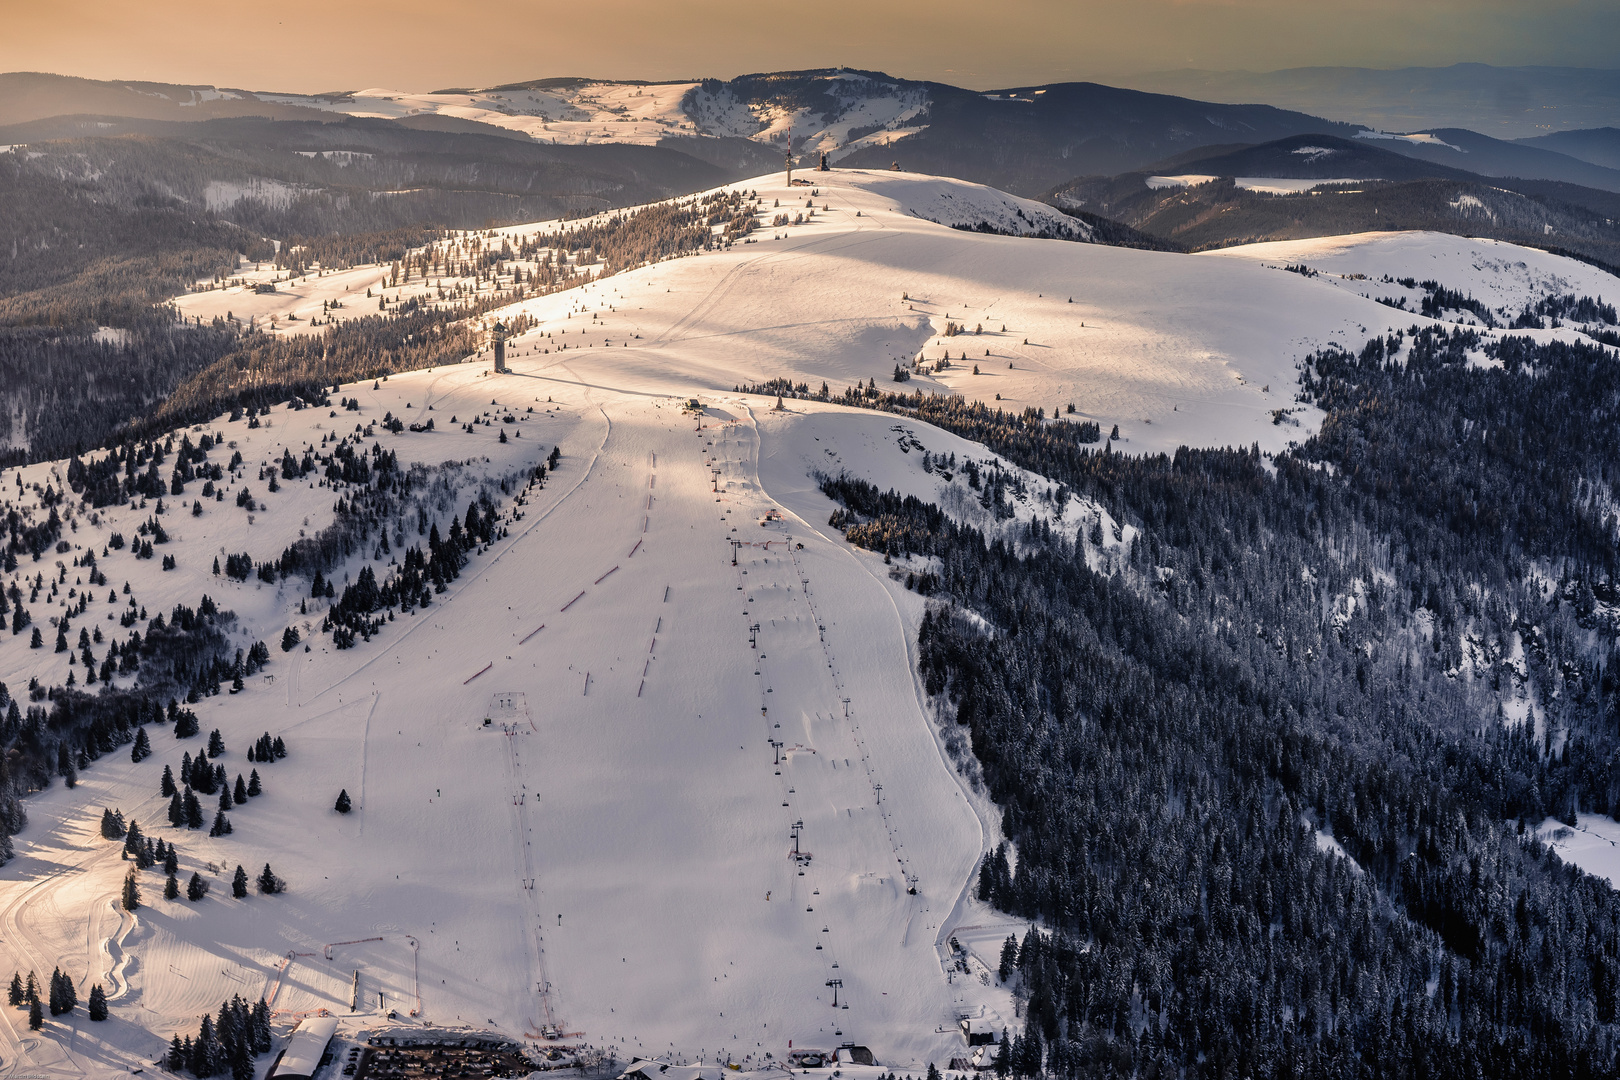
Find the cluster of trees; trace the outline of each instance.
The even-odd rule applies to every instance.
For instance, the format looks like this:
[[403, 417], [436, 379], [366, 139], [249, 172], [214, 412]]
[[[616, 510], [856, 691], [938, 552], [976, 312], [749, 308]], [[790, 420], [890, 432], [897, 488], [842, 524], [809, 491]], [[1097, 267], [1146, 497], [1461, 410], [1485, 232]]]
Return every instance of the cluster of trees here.
[[1588, 296], [1577, 297], [1573, 293], [1541, 297], [1534, 305], [1527, 304], [1512, 324], [1513, 329], [1527, 328], [1546, 329], [1550, 319], [1555, 327], [1567, 322], [1586, 325], [1597, 324], [1615, 325], [1620, 319], [1614, 305], [1606, 303], [1600, 297], [1595, 300]]
[[859, 384], [835, 395], [824, 381], [819, 391], [812, 392], [809, 385], [778, 377], [761, 384], [737, 384], [733, 391], [739, 393], [827, 401], [839, 404], [896, 413], [951, 430], [977, 442], [1016, 435], [1016, 441], [1031, 453], [1043, 457], [1093, 445], [1102, 438], [1099, 425], [1092, 421], [1060, 421], [1063, 412], [1054, 404], [1050, 419], [1059, 423], [1048, 423], [1044, 406], [1030, 406], [1016, 414], [978, 401], [970, 403], [961, 395], [930, 395], [920, 389], [910, 394], [880, 391], [872, 378], [864, 389]]
[[444, 591], [448, 582], [457, 579], [471, 550], [495, 540], [499, 531], [497, 510], [487, 496], [470, 502], [465, 517], [465, 528], [461, 519], [452, 516], [448, 536], [441, 538], [436, 521], [430, 528], [427, 553], [417, 544], [407, 549], [398, 568], [380, 586], [371, 565], [365, 565], [322, 620], [322, 632], [331, 631], [337, 649], [353, 647], [356, 634], [366, 640], [379, 628], [373, 613], [398, 606], [401, 614], [430, 603], [432, 593]]
[[[8, 988], [8, 1002], [12, 1007], [25, 1008], [29, 1011], [29, 1027], [34, 1030], [42, 1028], [44, 1023], [38, 980], [34, 972], [30, 970], [25, 984], [20, 972], [15, 972]], [[48, 1008], [53, 1017], [72, 1013], [78, 1004], [77, 987], [71, 977], [57, 968], [51, 974], [48, 992]], [[105, 1021], [108, 1013], [105, 993], [101, 984], [92, 984], [88, 1001], [88, 1016], [91, 1021]]]
[[[150, 620], [144, 637], [136, 630], [125, 643], [112, 642], [101, 666], [103, 684], [97, 694], [80, 689], [71, 682], [49, 688], [33, 682], [27, 704], [20, 702], [0, 683], [0, 746], [6, 765], [0, 772], [0, 862], [12, 856], [11, 837], [27, 824], [20, 797], [46, 787], [59, 775], [70, 788], [97, 759], [126, 745], [135, 763], [152, 755], [151, 741], [143, 726], [150, 723], [171, 723], [178, 738], [197, 735], [198, 718], [173, 695], [183, 693], [189, 702], [219, 691], [219, 683], [267, 663], [270, 654], [262, 642], [230, 659], [227, 631], [236, 621], [205, 596], [196, 611], [178, 604], [166, 619], [161, 612]], [[80, 656], [88, 676], [95, 669], [90, 637], [81, 634]], [[137, 684], [123, 688], [107, 681], [114, 670], [138, 673]]]
[[[1328, 349], [1306, 364], [1305, 393], [1328, 413], [1320, 434], [1268, 464], [1254, 448], [1131, 458], [1064, 440], [1065, 426], [1045, 424], [1040, 440], [1006, 417], [977, 426], [981, 442], [1143, 531], [1100, 573], [1079, 556], [1095, 541], [1045, 525], [992, 541], [927, 505], [841, 477], [823, 488], [846, 508], [852, 538], [932, 555], [935, 597], [919, 636], [919, 673], [943, 721], [972, 747], [969, 769], [997, 799], [1008, 844], [980, 870], [981, 898], [1046, 926], [1019, 946], [1011, 974], [1026, 1020], [1023, 1067], [1066, 1077], [1141, 1072], [1270, 1076], [1612, 1074], [1620, 1058], [1620, 893], [1560, 861], [1532, 828], [1548, 816], [1620, 812], [1620, 680], [1616, 679], [1614, 500], [1620, 375], [1598, 348], [1419, 330], [1351, 353]], [[1502, 709], [1529, 699], [1539, 723], [1509, 723]], [[1483, 347], [1501, 366], [1468, 364]]]
[[[92, 457], [87, 461], [76, 455], [68, 462], [66, 478], [69, 488], [95, 509], [142, 499], [161, 500], [165, 494], [180, 495], [185, 489], [185, 484], [200, 477], [217, 482], [225, 477], [225, 468], [206, 460], [212, 449], [224, 441], [223, 435], [203, 434], [194, 445], [188, 433], [183, 433], [177, 447], [172, 433], [162, 439], [132, 440], [114, 446], [102, 457]], [[173, 466], [166, 477], [163, 468], [171, 453], [175, 455]], [[235, 469], [242, 460], [237, 452], [230, 468]], [[123, 546], [120, 536], [116, 546]], [[150, 524], [158, 525], [155, 516]]]
[[216, 1017], [203, 1014], [196, 1037], [175, 1035], [163, 1062], [170, 1072], [187, 1071], [200, 1079], [228, 1073], [233, 1080], [252, 1080], [255, 1074], [254, 1058], [268, 1052], [271, 1046], [270, 1010], [262, 997], [251, 1006], [238, 995], [223, 1003]]
[[617, 273], [639, 266], [712, 248], [717, 241], [712, 229], [724, 225], [721, 241], [745, 235], [756, 225], [756, 198], [739, 190], [711, 192], [703, 196], [655, 204], [632, 211], [594, 217], [578, 225], [566, 226], [537, 240], [526, 240], [518, 254], [530, 259], [541, 249], [574, 255], [577, 262], [606, 264], [604, 272]]

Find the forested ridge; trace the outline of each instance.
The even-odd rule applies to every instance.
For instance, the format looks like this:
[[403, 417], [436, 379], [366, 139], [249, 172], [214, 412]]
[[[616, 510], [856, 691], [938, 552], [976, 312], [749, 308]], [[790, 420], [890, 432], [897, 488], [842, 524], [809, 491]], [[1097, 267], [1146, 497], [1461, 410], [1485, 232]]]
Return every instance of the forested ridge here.
[[[0, 464], [61, 457], [234, 407], [255, 407], [342, 381], [452, 362], [475, 350], [472, 330], [451, 325], [522, 296], [574, 286], [586, 265], [610, 272], [708, 246], [710, 224], [739, 221], [724, 240], [753, 227], [753, 208], [735, 195], [657, 203], [644, 209], [601, 216], [603, 208], [643, 202], [723, 181], [731, 172], [670, 150], [645, 147], [547, 147], [500, 138], [419, 132], [367, 120], [312, 125], [243, 118], [197, 125], [187, 138], [144, 134], [39, 141], [0, 155]], [[390, 261], [408, 277], [413, 266], [503, 284], [478, 295], [452, 284], [448, 302], [426, 310], [412, 302], [299, 341], [248, 333], [235, 323], [183, 327], [166, 301], [200, 282], [227, 281], [244, 257], [294, 272]], [[534, 247], [481, 242], [490, 224], [589, 214], [552, 232], [549, 264], [533, 274], [513, 273], [506, 263], [536, 254]], [[453, 258], [424, 261], [424, 252], [449, 253], [448, 230], [470, 228]]]
[[[994, 542], [932, 507], [841, 476], [823, 482], [851, 539], [912, 560], [911, 582], [936, 598], [918, 636], [921, 677], [944, 725], [967, 734], [978, 774], [1000, 806], [1007, 845], [980, 868], [979, 896], [1042, 927], [1009, 946], [1006, 967], [1026, 1020], [1004, 1068], [1069, 1076], [1611, 1076], [1620, 1061], [1620, 892], [1564, 864], [1532, 831], [1546, 816], [1620, 812], [1614, 493], [1620, 374], [1603, 348], [1428, 329], [1310, 357], [1302, 387], [1328, 413], [1320, 434], [1269, 462], [1251, 448], [1134, 458], [1080, 443], [1072, 426], [1017, 415], [974, 420], [974, 439], [1143, 531], [1120, 548], [1085, 530], [1069, 536], [1041, 517]], [[952, 431], [973, 409], [935, 407], [927, 419]], [[911, 397], [873, 394], [872, 401], [903, 412]], [[1349, 858], [1323, 851], [1317, 833], [1339, 843]]]

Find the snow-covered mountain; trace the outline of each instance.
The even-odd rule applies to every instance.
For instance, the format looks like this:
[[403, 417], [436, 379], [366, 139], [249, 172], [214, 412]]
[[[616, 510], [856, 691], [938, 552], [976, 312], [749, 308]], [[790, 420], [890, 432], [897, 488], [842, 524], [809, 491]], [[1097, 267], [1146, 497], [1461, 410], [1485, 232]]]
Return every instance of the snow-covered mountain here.
[[108, 128], [82, 130], [72, 118], [95, 117], [94, 123], [120, 129], [119, 117], [180, 122], [260, 116], [282, 121], [330, 119], [333, 115], [386, 120], [421, 130], [505, 134], [555, 146], [662, 145], [708, 160], [738, 157], [731, 145], [740, 140], [815, 164], [822, 153], [847, 164], [886, 168], [896, 158], [912, 169], [958, 176], [1030, 196], [1079, 173], [1115, 173], [1202, 145], [1266, 141], [1302, 132], [1352, 135], [1358, 128], [1261, 105], [1218, 105], [1081, 82], [983, 92], [840, 67], [665, 84], [555, 77], [487, 88], [453, 88], [430, 92], [377, 88], [313, 95], [143, 83], [107, 83], [27, 73], [0, 74], [0, 128], [11, 141], [106, 133]]
[[[850, 169], [758, 177], [723, 190], [754, 222], [705, 252], [603, 275], [575, 254], [580, 285], [485, 312], [514, 330], [499, 374], [485, 349], [459, 363], [329, 389], [330, 404], [214, 418], [157, 443], [206, 448], [177, 480], [148, 456], [158, 491], [127, 503], [86, 504], [69, 460], [5, 471], [0, 493], [22, 524], [56, 519], [59, 541], [3, 577], [44, 637], [0, 635], [0, 677], [25, 711], [111, 658], [112, 646], [208, 596], [232, 645], [269, 644], [270, 661], [233, 691], [195, 700], [197, 736], [148, 722], [151, 757], [134, 762], [126, 743], [25, 801], [30, 820], [0, 881], [0, 963], [106, 987], [115, 1025], [70, 1017], [31, 1033], [17, 1010], [0, 1010], [0, 1056], [52, 1077], [141, 1069], [230, 994], [268, 998], [279, 1026], [320, 1008], [340, 1015], [345, 1037], [387, 1026], [487, 1029], [519, 1041], [762, 1068], [794, 1048], [869, 1045], [884, 1069], [916, 1072], [965, 1054], [956, 1024], [965, 1015], [993, 1030], [1018, 1023], [1013, 993], [991, 976], [1003, 938], [1024, 929], [970, 897], [970, 879], [1001, 825], [953, 726], [935, 724], [910, 655], [926, 605], [903, 581], [929, 560], [854, 549], [833, 526], [815, 475], [844, 473], [930, 501], [1009, 540], [1037, 518], [1102, 567], [1136, 540], [1100, 504], [1054, 498], [1052, 484], [955, 435], [881, 411], [732, 389], [769, 380], [955, 394], [1054, 423], [1095, 423], [1121, 453], [1232, 445], [1276, 452], [1313, 431], [1322, 414], [1295, 401], [1297, 363], [1320, 346], [1361, 344], [1432, 320], [1382, 303], [1379, 276], [1428, 278], [1506, 309], [1569, 293], [1600, 295], [1611, 278], [1581, 263], [1505, 245], [1417, 234], [1191, 256], [1103, 247], [1057, 210], [974, 184], [901, 172]], [[403, 303], [489, 289], [450, 257], [472, 245], [501, 247], [503, 281], [558, 265], [547, 237], [600, 222], [580, 218], [448, 236], [424, 275], [381, 266], [294, 276], [244, 266], [234, 284], [200, 287], [177, 302], [184, 316], [250, 318], [278, 337]], [[227, 778], [257, 769], [265, 792], [230, 810], [228, 836], [169, 824], [160, 778], [218, 729]], [[129, 865], [97, 830], [106, 807], [179, 848], [180, 866], [213, 886], [201, 900], [162, 899], [159, 872], [139, 872], [145, 903], [131, 913], [117, 906]], [[459, 576], [370, 609], [356, 639], [331, 632], [346, 589], [369, 575], [386, 587], [451, 536], [467, 537]], [[1011, 512], [989, 515], [966, 478], [968, 465], [1010, 477]], [[282, 554], [343, 536], [321, 591]], [[233, 869], [271, 864], [287, 891], [233, 898]], [[258, 764], [245, 755], [264, 732], [285, 741], [287, 757]], [[363, 531], [332, 532], [364, 505], [381, 508]], [[1571, 325], [1521, 334], [1586, 341]], [[49, 647], [65, 619], [68, 648]]]

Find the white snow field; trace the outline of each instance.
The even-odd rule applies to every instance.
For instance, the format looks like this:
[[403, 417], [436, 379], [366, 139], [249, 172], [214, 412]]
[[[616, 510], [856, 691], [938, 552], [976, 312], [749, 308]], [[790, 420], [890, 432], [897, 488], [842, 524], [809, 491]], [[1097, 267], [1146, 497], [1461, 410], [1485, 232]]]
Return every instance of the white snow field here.
[[1562, 859], [1586, 872], [1605, 879], [1616, 888], [1620, 888], [1620, 825], [1607, 816], [1582, 813], [1577, 816], [1577, 826], [1571, 829], [1556, 818], [1547, 818], [1537, 829], [1537, 835], [1555, 849]]
[[[158, 506], [62, 507], [72, 552], [24, 562], [14, 576], [39, 627], [80, 598], [87, 550], [108, 578], [72, 625], [128, 637], [117, 617], [132, 607], [154, 615], [207, 594], [237, 617], [238, 642], [272, 646], [265, 673], [195, 705], [203, 733], [221, 730], [229, 776], [258, 768], [266, 792], [230, 812], [231, 836], [169, 827], [158, 776], [204, 744], [151, 724], [154, 756], [136, 765], [124, 748], [26, 801], [30, 820], [0, 878], [0, 966], [105, 985], [114, 1018], [96, 1025], [79, 1011], [32, 1034], [18, 1009], [0, 1009], [5, 1075], [98, 1076], [144, 1067], [229, 994], [271, 998], [282, 1034], [298, 1015], [325, 1008], [358, 1028], [464, 1025], [537, 1041], [546, 1028], [619, 1055], [761, 1064], [764, 1054], [856, 1041], [903, 1073], [963, 1055], [956, 1019], [1013, 1026], [1013, 1000], [989, 979], [1002, 938], [1021, 929], [966, 896], [980, 853], [999, 839], [971, 763], [927, 715], [910, 657], [923, 602], [902, 584], [907, 569], [844, 543], [811, 474], [845, 470], [982, 520], [963, 480], [924, 470], [921, 452], [990, 459], [984, 448], [894, 415], [734, 393], [734, 384], [774, 379], [890, 388], [893, 366], [929, 361], [904, 387], [1049, 410], [1070, 402], [1132, 452], [1256, 442], [1272, 452], [1307, 434], [1318, 418], [1294, 405], [1295, 363], [1310, 350], [1424, 322], [1340, 286], [1264, 265], [1281, 257], [1187, 256], [958, 230], [937, 222], [1043, 232], [1065, 222], [1047, 208], [966, 183], [905, 174], [832, 171], [789, 190], [778, 175], [750, 181], [766, 225], [755, 242], [644, 267], [489, 314], [536, 321], [508, 345], [509, 374], [492, 374], [486, 352], [459, 364], [336, 389], [360, 410], [276, 407], [256, 426], [222, 417], [189, 432], [219, 435], [211, 462], [241, 451], [245, 468], [193, 517], [196, 483], [164, 506], [175, 570], [104, 547], [114, 531], [132, 539]], [[434, 518], [441, 529], [482, 489], [498, 503], [505, 532], [441, 594], [344, 651], [318, 630], [326, 606], [302, 579], [237, 582], [212, 573], [213, 559], [247, 551], [259, 563], [333, 522], [336, 493], [312, 475], [270, 494], [254, 470], [356, 432], [454, 494]], [[114, 907], [127, 864], [96, 829], [105, 806], [180, 847], [182, 881], [196, 870], [213, 886], [203, 901], [162, 900], [157, 872], [141, 875], [145, 903], [131, 917]], [[0, 632], [0, 677], [26, 707], [28, 682], [61, 685], [73, 657]], [[64, 483], [64, 461], [0, 473], [0, 501], [31, 506]], [[1029, 477], [1016, 521], [1039, 514], [1082, 538], [1101, 510], [1073, 500], [1060, 512]], [[287, 893], [232, 899], [229, 875], [271, 863]], [[371, 560], [382, 574], [426, 529], [403, 519]], [[1454, 262], [1444, 284], [1480, 292], [1502, 269]], [[1082, 540], [1087, 559], [1104, 566], [1135, 534], [1107, 520], [1102, 548]], [[249, 766], [244, 750], [264, 731], [287, 740], [286, 760]], [[188, 317], [232, 301], [217, 289], [181, 298]], [[541, 489], [523, 485], [555, 444], [562, 458]], [[434, 431], [390, 433], [379, 425], [387, 413]], [[953, 935], [973, 952], [964, 974], [945, 944]], [[774, 214], [807, 212], [805, 224], [768, 228]], [[1580, 281], [1584, 267], [1558, 259], [1559, 281]], [[479, 242], [546, 231], [545, 224], [506, 229]], [[290, 653], [276, 647], [288, 624], [304, 638]], [[30, 596], [36, 574], [67, 578]], [[340, 788], [353, 798], [352, 814], [332, 809]], [[1503, 247], [1503, 259], [1552, 259]], [[243, 484], [260, 507], [234, 503]]]
[[1258, 262], [1271, 266], [1304, 265], [1319, 272], [1321, 283], [1374, 298], [1406, 298], [1413, 309], [1423, 293], [1382, 278], [1430, 280], [1475, 297], [1499, 316], [1509, 319], [1540, 298], [1552, 295], [1592, 296], [1612, 303], [1620, 297], [1620, 280], [1598, 268], [1565, 257], [1496, 240], [1430, 232], [1388, 232], [1355, 234], [1237, 246], [1209, 253], [1213, 256]]

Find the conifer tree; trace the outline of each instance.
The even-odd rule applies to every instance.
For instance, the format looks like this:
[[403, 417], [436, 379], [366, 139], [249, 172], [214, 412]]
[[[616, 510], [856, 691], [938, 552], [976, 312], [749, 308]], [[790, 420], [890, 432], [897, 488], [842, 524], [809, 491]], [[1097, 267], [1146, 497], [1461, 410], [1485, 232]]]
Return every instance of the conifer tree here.
[[171, 826], [180, 827], [185, 826], [185, 811], [183, 801], [180, 792], [176, 791], [171, 795], [168, 813], [168, 819]]
[[105, 808], [101, 822], [100, 829], [102, 837], [110, 840], [121, 839], [125, 834], [125, 828], [121, 814], [116, 814], [109, 808]]
[[25, 995], [22, 980], [19, 972], [15, 972], [8, 988], [8, 1004], [14, 1007], [21, 1007], [25, 1001]]
[[247, 897], [248, 888], [248, 877], [243, 867], [239, 864], [236, 869], [232, 881], [232, 896], [239, 899]]
[[152, 751], [149, 737], [144, 727], [139, 727], [137, 731], [131, 753], [132, 762], [139, 763], [151, 755]]
[[141, 907], [141, 899], [135, 871], [132, 867], [126, 875], [122, 891], [121, 901], [123, 909], [127, 911], [133, 911]]
[[108, 1010], [105, 994], [101, 983], [96, 983], [91, 988], [87, 1005], [88, 1017], [91, 1021], [105, 1021], [108, 1016]]
[[1000, 953], [998, 972], [998, 980], [1003, 983], [1007, 982], [1017, 966], [1018, 942], [1015, 935], [1009, 935], [1003, 943]]
[[1010, 1049], [1007, 1028], [1003, 1029], [994, 1059], [994, 1069], [998, 1078], [1005, 1078], [1010, 1071], [1011, 1061]]
[[249, 797], [258, 797], [262, 792], [262, 786], [259, 775], [255, 769], [250, 771], [247, 788], [247, 793]]
[[[37, 998], [30, 1002], [29, 1007], [29, 1027], [33, 1030], [39, 1030], [43, 1027], [44, 1021], [41, 1005]], [[37, 627], [34, 635], [38, 636]]]
[[235, 802], [239, 805], [246, 802], [249, 796], [245, 781], [241, 774], [238, 774], [235, 783], [233, 797]]
[[221, 785], [218, 803], [218, 810], [223, 811], [228, 810], [233, 808], [233, 801], [229, 785]]
[[178, 856], [176, 846], [171, 844], [167, 848], [163, 860], [163, 864], [165, 873], [172, 875], [178, 872]]
[[205, 822], [199, 800], [191, 788], [187, 787], [182, 794], [186, 827], [194, 829], [201, 828]]
[[207, 755], [211, 758], [217, 758], [224, 754], [225, 750], [223, 740], [219, 729], [213, 729], [210, 733], [207, 744]]
[[212, 1017], [205, 1012], [200, 1023], [198, 1036], [192, 1043], [189, 1067], [194, 1076], [201, 1078], [212, 1077], [217, 1071], [217, 1063], [215, 1051], [215, 1032]]
[[167, 873], [164, 886], [163, 893], [164, 899], [173, 900], [177, 898], [179, 893], [179, 886], [176, 874], [172, 871]]
[[263, 996], [252, 1007], [250, 1016], [249, 1029], [252, 1051], [256, 1054], [268, 1053], [272, 1044], [272, 1037], [269, 1008]]
[[284, 886], [272, 871], [270, 864], [266, 863], [263, 870], [257, 880], [257, 885], [260, 892], [264, 894], [274, 894], [280, 892]]
[[352, 807], [350, 798], [345, 789], [340, 791], [335, 803], [335, 809], [338, 813], [343, 814], [349, 813]]
[[125, 858], [138, 858], [144, 848], [145, 838], [141, 831], [137, 822], [132, 820], [127, 827], [122, 853]]
[[160, 793], [166, 797], [174, 795], [178, 790], [171, 767], [165, 763], [160, 782]]
[[207, 884], [198, 873], [194, 871], [187, 885], [186, 894], [188, 901], [195, 902], [200, 901], [207, 893]]
[[165, 1067], [172, 1072], [176, 1072], [185, 1067], [186, 1061], [185, 1047], [181, 1044], [181, 1036], [177, 1033], [173, 1037], [164, 1061]]
[[38, 983], [36, 973], [31, 970], [27, 979], [24, 994], [24, 1000], [28, 1002], [33, 1002], [38, 1000]]
[[218, 837], [230, 834], [233, 830], [231, 823], [223, 811], [216, 811], [216, 815], [211, 826], [209, 836]]

